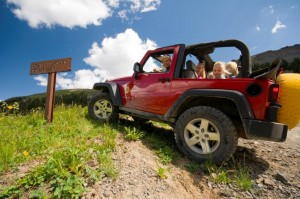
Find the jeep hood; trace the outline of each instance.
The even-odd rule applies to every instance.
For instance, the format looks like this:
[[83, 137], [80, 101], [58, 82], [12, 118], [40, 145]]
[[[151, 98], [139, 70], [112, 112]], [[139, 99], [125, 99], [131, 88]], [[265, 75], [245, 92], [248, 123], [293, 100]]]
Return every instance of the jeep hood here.
[[126, 81], [130, 81], [132, 78], [132, 76], [128, 76], [124, 77], [120, 77], [112, 79], [107, 80], [104, 82], [118, 82], [122, 81], [122, 82]]

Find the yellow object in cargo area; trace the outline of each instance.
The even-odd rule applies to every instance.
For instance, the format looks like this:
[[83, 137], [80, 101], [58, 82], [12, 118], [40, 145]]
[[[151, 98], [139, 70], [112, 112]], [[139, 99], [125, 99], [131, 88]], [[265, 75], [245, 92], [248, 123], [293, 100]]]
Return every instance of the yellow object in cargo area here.
[[277, 82], [279, 85], [280, 90], [279, 95], [279, 103], [283, 106], [279, 109], [278, 116], [278, 122], [280, 123], [287, 124], [289, 129], [291, 129], [295, 127], [300, 121], [300, 74], [294, 73], [282, 73], [284, 74], [280, 74], [277, 78]]

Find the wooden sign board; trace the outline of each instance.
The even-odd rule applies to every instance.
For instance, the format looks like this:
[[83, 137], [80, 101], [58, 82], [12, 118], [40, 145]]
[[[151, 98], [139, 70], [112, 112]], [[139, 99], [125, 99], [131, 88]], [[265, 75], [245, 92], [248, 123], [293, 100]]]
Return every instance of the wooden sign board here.
[[61, 59], [51, 60], [46, 61], [36, 62], [31, 63], [30, 71], [30, 75], [41, 74], [45, 74], [49, 73], [58, 72], [70, 71], [71, 69], [71, 58], [65, 58]]
[[62, 59], [50, 60], [46, 61], [36, 62], [31, 63], [30, 70], [30, 75], [41, 74], [48, 74], [47, 96], [46, 100], [45, 119], [49, 123], [51, 123], [53, 119], [53, 112], [54, 106], [55, 92], [56, 76], [56, 72], [62, 72], [71, 71], [71, 63], [72, 59], [70, 58], [64, 58]]

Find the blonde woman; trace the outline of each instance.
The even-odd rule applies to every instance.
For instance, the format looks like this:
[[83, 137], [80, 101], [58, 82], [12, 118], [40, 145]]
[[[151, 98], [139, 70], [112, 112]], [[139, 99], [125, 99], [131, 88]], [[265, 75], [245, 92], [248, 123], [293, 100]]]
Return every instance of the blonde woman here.
[[225, 68], [225, 63], [220, 61], [217, 62], [216, 61], [213, 67], [213, 70], [210, 76], [209, 77], [209, 78], [214, 79], [226, 79], [226, 76], [228, 73]]
[[228, 77], [231, 78], [233, 78], [237, 76], [238, 72], [238, 68], [236, 63], [234, 62], [227, 62], [225, 66], [225, 68], [229, 73]]
[[197, 75], [197, 78], [200, 79], [205, 79], [206, 77], [205, 62], [201, 61], [197, 64], [195, 71]]

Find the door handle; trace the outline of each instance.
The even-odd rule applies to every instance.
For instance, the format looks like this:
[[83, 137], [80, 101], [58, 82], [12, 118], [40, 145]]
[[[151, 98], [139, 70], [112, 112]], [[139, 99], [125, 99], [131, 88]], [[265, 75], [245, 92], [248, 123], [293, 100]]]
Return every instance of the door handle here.
[[162, 83], [169, 82], [172, 80], [169, 78], [162, 77], [164, 78], [159, 78], [158, 81]]

